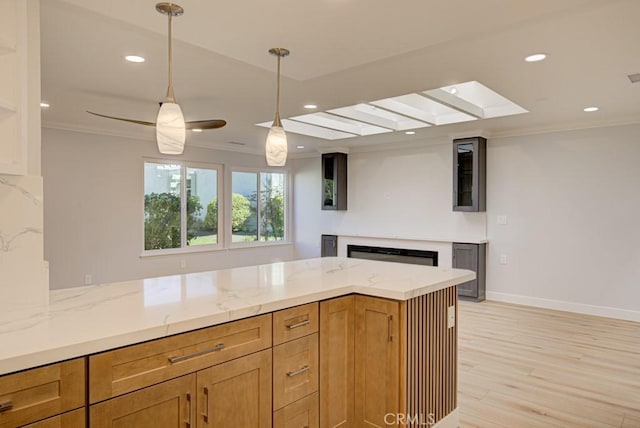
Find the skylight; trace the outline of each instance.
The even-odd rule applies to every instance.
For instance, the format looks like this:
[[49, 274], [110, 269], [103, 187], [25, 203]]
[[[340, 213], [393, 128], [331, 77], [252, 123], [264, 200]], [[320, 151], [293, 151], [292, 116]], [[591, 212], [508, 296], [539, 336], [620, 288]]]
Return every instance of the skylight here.
[[[526, 110], [499, 94], [476, 81], [463, 83], [364, 103], [289, 118], [282, 121], [285, 131], [330, 140], [357, 137], [443, 125], [525, 113]], [[271, 127], [272, 121], [256, 124], [267, 128]]]

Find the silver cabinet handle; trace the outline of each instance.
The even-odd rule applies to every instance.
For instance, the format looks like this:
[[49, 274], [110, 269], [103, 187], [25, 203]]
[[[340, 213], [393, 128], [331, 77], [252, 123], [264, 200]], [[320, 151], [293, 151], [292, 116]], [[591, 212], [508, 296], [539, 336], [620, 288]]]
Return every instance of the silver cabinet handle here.
[[287, 376], [289, 377], [293, 377], [303, 373], [311, 369], [310, 368], [308, 365], [306, 365], [301, 368], [297, 370], [289, 372], [287, 372]]
[[310, 324], [310, 320], [305, 320], [294, 324], [288, 325], [287, 326], [288, 329], [293, 329], [305, 326]]
[[188, 391], [186, 394], [186, 399], [188, 403], [188, 418], [186, 424], [186, 428], [191, 428], [191, 424], [192, 420], [191, 421], [192, 406], [191, 395]]
[[3, 412], [11, 410], [13, 408], [13, 404], [11, 401], [7, 401], [9, 402], [0, 403], [0, 413]]
[[224, 343], [221, 343], [211, 348], [209, 348], [189, 354], [181, 356], [175, 357], [169, 357], [168, 360], [172, 364], [193, 358], [199, 356], [209, 353], [221, 350], [225, 347]]
[[207, 387], [204, 387], [203, 390], [205, 398], [205, 408], [203, 413], [202, 411], [202, 415], [204, 419], [204, 422], [207, 423], [209, 422], [209, 413], [208, 415], [209, 409], [209, 391]]

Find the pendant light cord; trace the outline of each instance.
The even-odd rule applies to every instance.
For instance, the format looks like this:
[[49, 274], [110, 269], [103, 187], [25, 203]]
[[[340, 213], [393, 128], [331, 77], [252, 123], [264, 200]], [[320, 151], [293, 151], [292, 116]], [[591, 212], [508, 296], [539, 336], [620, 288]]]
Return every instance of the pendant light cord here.
[[279, 110], [280, 94], [280, 67], [281, 57], [280, 53], [278, 53], [277, 58], [277, 77], [276, 110], [276, 125], [278, 126], [282, 126], [280, 122]]
[[168, 14], [168, 73], [169, 81], [167, 93], [166, 101], [171, 102], [175, 102], [173, 87], [172, 62], [172, 13], [171, 10]]

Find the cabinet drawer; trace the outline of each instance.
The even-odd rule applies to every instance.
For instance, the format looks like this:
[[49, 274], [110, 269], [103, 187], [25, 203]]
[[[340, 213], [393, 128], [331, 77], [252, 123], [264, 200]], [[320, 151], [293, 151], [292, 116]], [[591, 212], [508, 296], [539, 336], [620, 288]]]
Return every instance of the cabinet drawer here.
[[0, 428], [6, 428], [24, 425], [84, 406], [85, 402], [85, 361], [83, 357], [65, 362], [46, 366], [0, 377], [0, 403], [5, 410], [0, 412]]
[[318, 333], [273, 347], [273, 353], [274, 366], [273, 373], [274, 409], [279, 409], [318, 390]]
[[174, 379], [90, 406], [90, 428], [145, 428], [149, 427], [160, 428], [180, 428], [196, 426], [196, 375], [192, 374]]
[[24, 428], [86, 428], [86, 421], [85, 408], [75, 410], [37, 422], [26, 426]]
[[90, 404], [202, 369], [223, 362], [271, 347], [271, 313], [152, 341], [107, 352], [89, 357], [90, 381]]
[[318, 393], [314, 393], [282, 408], [273, 413], [273, 428], [319, 428], [319, 402]]
[[318, 331], [318, 302], [278, 311], [273, 314], [273, 344], [277, 345], [314, 333]]

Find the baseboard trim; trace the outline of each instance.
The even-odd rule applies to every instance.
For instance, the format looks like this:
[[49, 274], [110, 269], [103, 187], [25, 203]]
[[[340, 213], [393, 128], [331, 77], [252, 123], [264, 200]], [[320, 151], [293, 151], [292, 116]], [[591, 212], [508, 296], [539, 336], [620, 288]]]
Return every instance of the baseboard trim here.
[[640, 311], [634, 311], [616, 308], [556, 300], [547, 299], [504, 293], [487, 291], [486, 296], [487, 300], [544, 308], [604, 317], [630, 321], [640, 322]]

